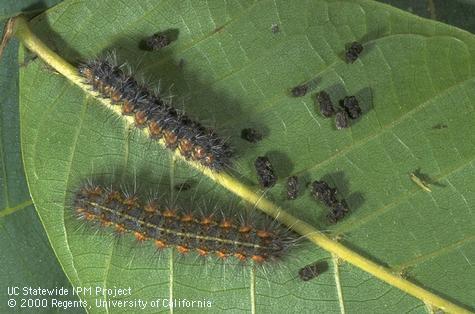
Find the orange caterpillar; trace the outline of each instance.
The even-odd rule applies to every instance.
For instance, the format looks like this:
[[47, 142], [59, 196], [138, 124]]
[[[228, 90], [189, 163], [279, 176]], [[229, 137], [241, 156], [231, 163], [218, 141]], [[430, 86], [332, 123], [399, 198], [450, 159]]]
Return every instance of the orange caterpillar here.
[[136, 195], [131, 195], [112, 188], [108, 188], [98, 185], [89, 184], [80, 188], [75, 195], [73, 208], [77, 216], [87, 221], [97, 222], [106, 227], [114, 227], [117, 233], [131, 232], [139, 241], [152, 240], [159, 249], [174, 247], [179, 253], [184, 254], [194, 252], [200, 256], [214, 256], [222, 260], [233, 258], [241, 262], [251, 262], [260, 264], [272, 260], [280, 259], [287, 251], [291, 243], [295, 240], [286, 228], [276, 224], [262, 222], [261, 226], [256, 226], [253, 222], [249, 222], [233, 217], [215, 217], [215, 215], [196, 214], [192, 212], [176, 208], [166, 207], [160, 207], [155, 199], [144, 201]]

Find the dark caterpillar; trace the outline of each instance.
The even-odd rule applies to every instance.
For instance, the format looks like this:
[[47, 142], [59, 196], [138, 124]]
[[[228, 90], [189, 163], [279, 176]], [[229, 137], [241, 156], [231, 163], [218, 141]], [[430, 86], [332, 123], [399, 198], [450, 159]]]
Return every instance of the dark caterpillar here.
[[134, 116], [135, 126], [139, 128], [148, 128], [149, 136], [154, 140], [163, 138], [167, 148], [174, 151], [178, 148], [179, 152], [187, 159], [196, 161], [216, 171], [221, 171], [231, 166], [232, 150], [223, 138], [219, 137], [212, 129], [205, 127], [198, 122], [191, 119], [183, 112], [172, 107], [158, 94], [153, 92], [134, 78], [123, 71], [121, 66], [117, 65], [112, 55], [104, 58], [97, 58], [80, 65], [78, 69], [81, 76], [85, 78], [86, 83], [90, 84], [93, 90], [98, 92], [104, 97], [110, 99], [112, 104], [121, 106], [122, 115]]

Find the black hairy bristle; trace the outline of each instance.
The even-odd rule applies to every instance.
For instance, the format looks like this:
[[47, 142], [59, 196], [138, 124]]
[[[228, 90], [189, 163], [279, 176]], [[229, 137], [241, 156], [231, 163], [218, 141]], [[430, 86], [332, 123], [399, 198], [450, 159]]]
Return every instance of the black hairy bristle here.
[[277, 176], [276, 176], [272, 165], [270, 161], [267, 157], [263, 156], [261, 156], [256, 158], [255, 163], [254, 163], [258, 178], [260, 185], [265, 188], [269, 188], [275, 185], [277, 181]]

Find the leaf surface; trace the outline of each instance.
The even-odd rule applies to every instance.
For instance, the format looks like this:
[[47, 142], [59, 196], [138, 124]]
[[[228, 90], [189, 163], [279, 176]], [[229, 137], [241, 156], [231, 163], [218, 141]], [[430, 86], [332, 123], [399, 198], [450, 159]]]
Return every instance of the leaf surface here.
[[[257, 186], [252, 163], [257, 156], [268, 154], [281, 180], [265, 195], [301, 219], [340, 238], [347, 245], [377, 261], [404, 273], [412, 280], [450, 300], [473, 310], [474, 290], [469, 288], [474, 279], [474, 189], [475, 117], [473, 101], [475, 94], [475, 38], [467, 32], [436, 22], [429, 21], [372, 1], [328, 1], [301, 2], [275, 1], [211, 1], [207, 2], [143, 1], [136, 3], [66, 1], [32, 21], [35, 32], [62, 56], [74, 64], [113, 48], [121, 60], [126, 60], [166, 92], [170, 86], [175, 104], [228, 136], [237, 153], [235, 171], [241, 180]], [[171, 183], [190, 178], [199, 182], [199, 196], [228, 203], [229, 194], [180, 163], [173, 167], [168, 153], [130, 129], [96, 100], [35, 60], [21, 71], [21, 120], [23, 153], [31, 194], [61, 264], [74, 286], [132, 287], [132, 295], [125, 300], [167, 298], [212, 301], [212, 311], [310, 311], [316, 308], [322, 312], [427, 312], [425, 304], [351, 266], [338, 264], [326, 253], [307, 243], [295, 248], [283, 268], [271, 268], [266, 272], [223, 268], [212, 263], [203, 266], [190, 258], [181, 259], [169, 252], [155, 256], [151, 247], [143, 248], [128, 237], [117, 241], [110, 235], [85, 229], [72, 217], [70, 205], [71, 191], [91, 174], [110, 174], [126, 170], [139, 181], [169, 195]], [[336, 225], [327, 224], [325, 208], [313, 201], [307, 189], [295, 202], [284, 200], [285, 177], [298, 174], [306, 182], [325, 177], [348, 201], [352, 214]], [[357, 95], [365, 115], [347, 130], [336, 130], [333, 119], [323, 119], [315, 108], [314, 94], [327, 89], [335, 103], [346, 95]], [[138, 45], [143, 38], [166, 29], [178, 30], [178, 40], [159, 53], [142, 52]], [[328, 260], [329, 270], [316, 280], [304, 283], [296, 275], [299, 268], [321, 258]], [[342, 60], [345, 44], [357, 40], [365, 45], [361, 58], [352, 65]], [[241, 128], [259, 127], [267, 136], [256, 146], [239, 139]], [[410, 173], [419, 168], [435, 181], [429, 194], [410, 180]], [[128, 309], [96, 307], [96, 300], [107, 300], [102, 296], [83, 296], [94, 312], [120, 312]], [[305, 97], [292, 98], [289, 91], [295, 86], [310, 81], [311, 90]], [[193, 200], [193, 196], [184, 192], [176, 197]], [[280, 27], [277, 33], [270, 31], [273, 23]], [[168, 311], [163, 306], [149, 311]]]
[[[35, 210], [29, 194], [21, 160], [20, 145], [20, 131], [18, 91], [18, 43], [12, 41], [5, 51], [3, 57], [0, 61], [0, 252], [0, 264], [3, 268], [0, 272], [0, 288], [3, 292], [0, 297], [0, 312], [5, 313], [12, 311], [8, 306], [7, 301], [12, 298], [7, 293], [7, 288], [14, 286], [21, 288], [26, 287], [39, 287], [51, 289], [57, 286], [59, 287], [72, 288], [63, 272], [50, 246], [47, 236]], [[51, 309], [40, 309], [36, 311], [45, 312], [51, 312]], [[19, 306], [20, 297], [13, 297]], [[74, 300], [74, 297], [67, 297], [62, 299]], [[77, 309], [76, 313], [82, 313], [83, 309]], [[59, 312], [58, 308], [53, 312]], [[4, 23], [0, 23], [1, 28]]]
[[42, 11], [60, 2], [62, 0], [48, 0], [44, 1], [28, 0], [3, 0], [0, 4], [0, 20], [2, 20], [16, 15], [20, 13], [32, 13]]
[[377, 1], [386, 3], [420, 16], [433, 19], [439, 21], [464, 29], [473, 33], [475, 32], [475, 21], [473, 17], [475, 13], [475, 0], [455, 0], [451, 1], [439, 0], [418, 1], [406, 0], [379, 0]]

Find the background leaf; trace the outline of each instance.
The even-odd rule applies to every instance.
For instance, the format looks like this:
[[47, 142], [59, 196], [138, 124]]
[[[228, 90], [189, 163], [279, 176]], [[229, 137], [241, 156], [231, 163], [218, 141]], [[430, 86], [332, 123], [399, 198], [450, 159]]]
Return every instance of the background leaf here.
[[2, 20], [12, 16], [14, 16], [20, 13], [30, 13], [39, 12], [44, 10], [62, 1], [63, 0], [44, 0], [40, 1], [36, 0], [3, 0], [0, 4], [0, 20]]
[[475, 14], [475, 0], [453, 0], [451, 1], [441, 0], [379, 0], [378, 1], [393, 5], [401, 9], [405, 10], [423, 17], [430, 18], [452, 25], [456, 26], [469, 31], [475, 34], [475, 19], [472, 18]]
[[[12, 310], [6, 305], [8, 299], [7, 286], [52, 288], [56, 286], [70, 288], [71, 286], [63, 272], [51, 248], [41, 223], [32, 204], [28, 190], [21, 160], [20, 147], [19, 111], [18, 100], [18, 63], [17, 59], [18, 45], [14, 40], [5, 50], [0, 65], [0, 186], [0, 252], [0, 263], [2, 267], [0, 274], [0, 312], [5, 313]], [[51, 312], [51, 309], [36, 309], [36, 311]], [[71, 296], [67, 299], [75, 300]], [[19, 302], [19, 298], [13, 298]], [[79, 308], [77, 312], [83, 312]]]
[[[34, 20], [34, 30], [54, 49], [71, 62], [94, 56], [113, 47], [123, 60], [129, 60], [154, 82], [160, 80], [162, 88], [172, 87], [176, 104], [227, 133], [239, 153], [236, 170], [245, 182], [257, 183], [251, 165], [258, 155], [269, 154], [282, 181], [266, 195], [302, 219], [343, 239], [349, 246], [399, 271], [404, 270], [411, 279], [448, 299], [473, 309], [474, 294], [469, 288], [473, 278], [474, 226], [473, 207], [474, 107], [471, 101], [475, 94], [473, 73], [475, 45], [473, 35], [445, 25], [428, 21], [377, 3], [366, 1], [275, 2], [271, 1], [188, 3], [143, 1], [135, 5], [105, 1], [98, 3], [74, 3], [67, 1]], [[309, 245], [298, 246], [285, 264], [286, 270], [254, 275], [248, 270], [223, 270], [210, 264], [206, 268], [189, 259], [180, 260], [168, 253], [154, 259], [152, 249], [141, 248], [128, 238], [116, 243], [111, 236], [82, 229], [71, 216], [69, 204], [70, 192], [79, 182], [92, 173], [120, 173], [125, 169], [168, 194], [170, 181], [184, 180], [191, 172], [183, 165], [172, 167], [167, 153], [152, 145], [140, 134], [130, 131], [94, 100], [36, 60], [21, 71], [21, 108], [22, 144], [27, 175], [33, 199], [63, 268], [74, 285], [88, 285], [132, 287], [133, 295], [125, 299], [183, 298], [212, 300], [213, 310], [304, 311], [316, 309], [325, 312], [339, 312], [343, 306], [350, 312], [374, 311], [379, 312], [426, 311], [424, 304], [348, 265], [336, 266], [328, 255]], [[326, 210], [312, 200], [307, 191], [295, 202], [283, 201], [284, 177], [296, 173], [308, 181], [324, 177], [337, 186], [349, 203], [352, 213], [344, 222], [329, 226], [324, 219]], [[328, 90], [335, 101], [349, 94], [358, 95], [366, 114], [348, 130], [336, 131], [330, 119], [321, 119], [314, 107], [314, 93], [322, 89]], [[159, 54], [140, 51], [137, 45], [145, 36], [170, 28], [179, 30], [178, 40]], [[317, 280], [305, 283], [299, 281], [295, 274], [304, 264], [321, 258], [328, 259], [331, 268]], [[345, 44], [358, 39], [366, 46], [361, 60], [349, 66], [341, 58]], [[194, 173], [192, 178], [200, 182], [198, 194], [224, 202], [230, 195]], [[264, 129], [267, 138], [258, 145], [252, 146], [239, 139], [240, 130], [251, 125]], [[431, 186], [433, 193], [426, 193], [410, 180], [409, 173], [419, 168], [441, 184]], [[304, 98], [292, 98], [289, 94], [291, 87], [304, 82], [316, 83], [316, 87]], [[94, 308], [95, 296], [84, 296], [93, 311], [125, 310]], [[274, 34], [270, 29], [273, 23], [279, 24], [280, 32]], [[339, 284], [343, 293], [340, 298], [336, 291]], [[179, 194], [181, 201], [191, 197]]]

